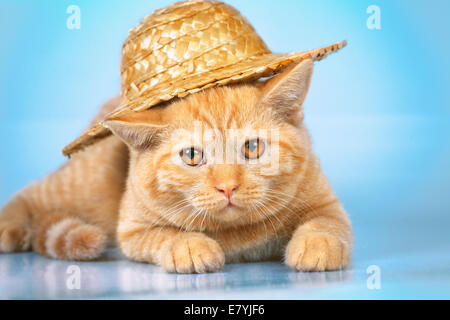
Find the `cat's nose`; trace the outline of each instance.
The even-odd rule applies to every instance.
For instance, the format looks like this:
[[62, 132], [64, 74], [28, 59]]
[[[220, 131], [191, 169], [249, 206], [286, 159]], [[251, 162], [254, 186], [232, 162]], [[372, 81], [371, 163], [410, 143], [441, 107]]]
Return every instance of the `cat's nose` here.
[[235, 182], [226, 182], [228, 183], [223, 183], [216, 185], [216, 189], [220, 192], [222, 193], [229, 199], [231, 198], [233, 191], [235, 191], [239, 186], [240, 185]]

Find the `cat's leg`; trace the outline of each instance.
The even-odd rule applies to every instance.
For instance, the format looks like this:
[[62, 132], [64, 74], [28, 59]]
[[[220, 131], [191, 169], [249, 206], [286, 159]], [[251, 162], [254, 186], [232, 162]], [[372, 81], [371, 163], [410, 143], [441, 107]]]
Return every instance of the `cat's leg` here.
[[157, 264], [164, 268], [166, 271], [176, 273], [199, 273], [214, 272], [220, 270], [225, 261], [225, 256], [223, 250], [216, 241], [202, 233], [192, 232], [183, 232], [176, 228], [168, 227], [152, 227], [147, 224], [124, 220], [119, 222], [118, 233], [118, 238], [120, 247], [123, 253], [131, 259], [144, 262]]
[[87, 223], [81, 219], [72, 214], [62, 214], [59, 212], [47, 212], [39, 221], [35, 221], [33, 225], [32, 240], [32, 244], [33, 250], [45, 256], [58, 259], [83, 261], [97, 259], [105, 250], [108, 240], [107, 234], [100, 227]]
[[[122, 191], [125, 172], [123, 168], [127, 158], [119, 151], [126, 148], [117, 145], [119, 141], [106, 139], [86, 152], [77, 154], [62, 167], [44, 178], [27, 186], [11, 199], [6, 204], [0, 211], [0, 252], [8, 253], [27, 250], [31, 248], [35, 251], [49, 257], [72, 260], [88, 260], [97, 258], [104, 251], [107, 241], [113, 242], [116, 231], [118, 208]], [[97, 169], [96, 160], [103, 164], [101, 170]], [[109, 156], [109, 161], [102, 161], [102, 157]], [[122, 161], [112, 161], [122, 157]]]
[[16, 195], [4, 206], [0, 212], [0, 253], [6, 253], [28, 251], [31, 247], [35, 251], [43, 255], [54, 258], [72, 260], [89, 260], [97, 258], [104, 251], [107, 241], [107, 236], [105, 232], [98, 227], [84, 222], [73, 214], [62, 214], [58, 211], [45, 211], [29, 205], [27, 198], [32, 190], [26, 189]]
[[28, 206], [21, 193], [14, 195], [11, 199], [0, 211], [0, 251], [5, 253], [14, 252], [26, 251], [30, 249], [31, 240], [30, 217]]
[[353, 238], [351, 226], [346, 213], [336, 198], [324, 206], [312, 210], [305, 215], [303, 222], [296, 230], [287, 246], [285, 254], [285, 260], [288, 265], [298, 271], [325, 271], [338, 270], [347, 266], [349, 262], [353, 244]]

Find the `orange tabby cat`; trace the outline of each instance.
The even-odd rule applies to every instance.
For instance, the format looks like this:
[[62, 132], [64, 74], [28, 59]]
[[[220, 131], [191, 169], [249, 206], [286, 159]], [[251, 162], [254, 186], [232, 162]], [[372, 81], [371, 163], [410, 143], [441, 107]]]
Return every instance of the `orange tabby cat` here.
[[[98, 258], [106, 246], [117, 243], [124, 254], [135, 260], [158, 264], [169, 272], [198, 273], [218, 271], [225, 262], [256, 261], [283, 258], [294, 270], [309, 271], [337, 270], [349, 264], [353, 240], [349, 219], [320, 168], [318, 159], [312, 152], [309, 136], [304, 126], [302, 105], [309, 87], [313, 66], [312, 60], [306, 60], [268, 81], [233, 85], [209, 89], [148, 110], [105, 123], [115, 134], [76, 154], [54, 173], [20, 191], [3, 208], [0, 215], [0, 252], [11, 252], [32, 249], [49, 257], [73, 260], [88, 260]], [[118, 97], [105, 104], [97, 120], [120, 103]]]

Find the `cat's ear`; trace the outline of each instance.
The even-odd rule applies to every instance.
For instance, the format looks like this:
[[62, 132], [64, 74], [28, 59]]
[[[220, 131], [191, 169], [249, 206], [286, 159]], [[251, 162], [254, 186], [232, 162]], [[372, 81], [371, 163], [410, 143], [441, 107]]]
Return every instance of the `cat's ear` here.
[[124, 116], [117, 119], [104, 121], [104, 126], [111, 130], [113, 134], [117, 136], [131, 148], [141, 151], [146, 149], [159, 143], [163, 133], [168, 126], [164, 122], [162, 115], [162, 113], [157, 110], [149, 110], [147, 111], [141, 112]]
[[308, 92], [312, 76], [313, 68], [313, 61], [308, 59], [283, 72], [283, 73], [268, 80], [263, 86], [262, 104], [271, 107], [279, 117], [286, 121], [296, 125], [303, 119], [303, 113], [302, 106]]

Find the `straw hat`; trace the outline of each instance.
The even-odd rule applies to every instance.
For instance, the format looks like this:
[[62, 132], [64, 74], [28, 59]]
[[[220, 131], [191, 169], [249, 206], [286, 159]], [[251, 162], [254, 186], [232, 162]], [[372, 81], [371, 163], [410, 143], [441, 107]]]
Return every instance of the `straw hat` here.
[[[210, 87], [244, 81], [249, 81], [277, 74], [293, 64], [306, 59], [320, 60], [346, 45], [344, 41], [322, 48], [288, 54], [276, 54], [272, 53], [247, 20], [236, 9], [222, 2], [206, 0], [192, 0], [173, 4], [165, 8], [157, 10], [143, 19], [129, 34], [122, 48], [121, 73], [121, 89], [122, 103], [117, 109], [107, 115], [104, 120], [109, 120], [131, 112], [139, 112], [176, 97], [182, 97]], [[89, 129], [62, 150], [64, 155], [69, 155], [111, 134], [101, 121]]]

